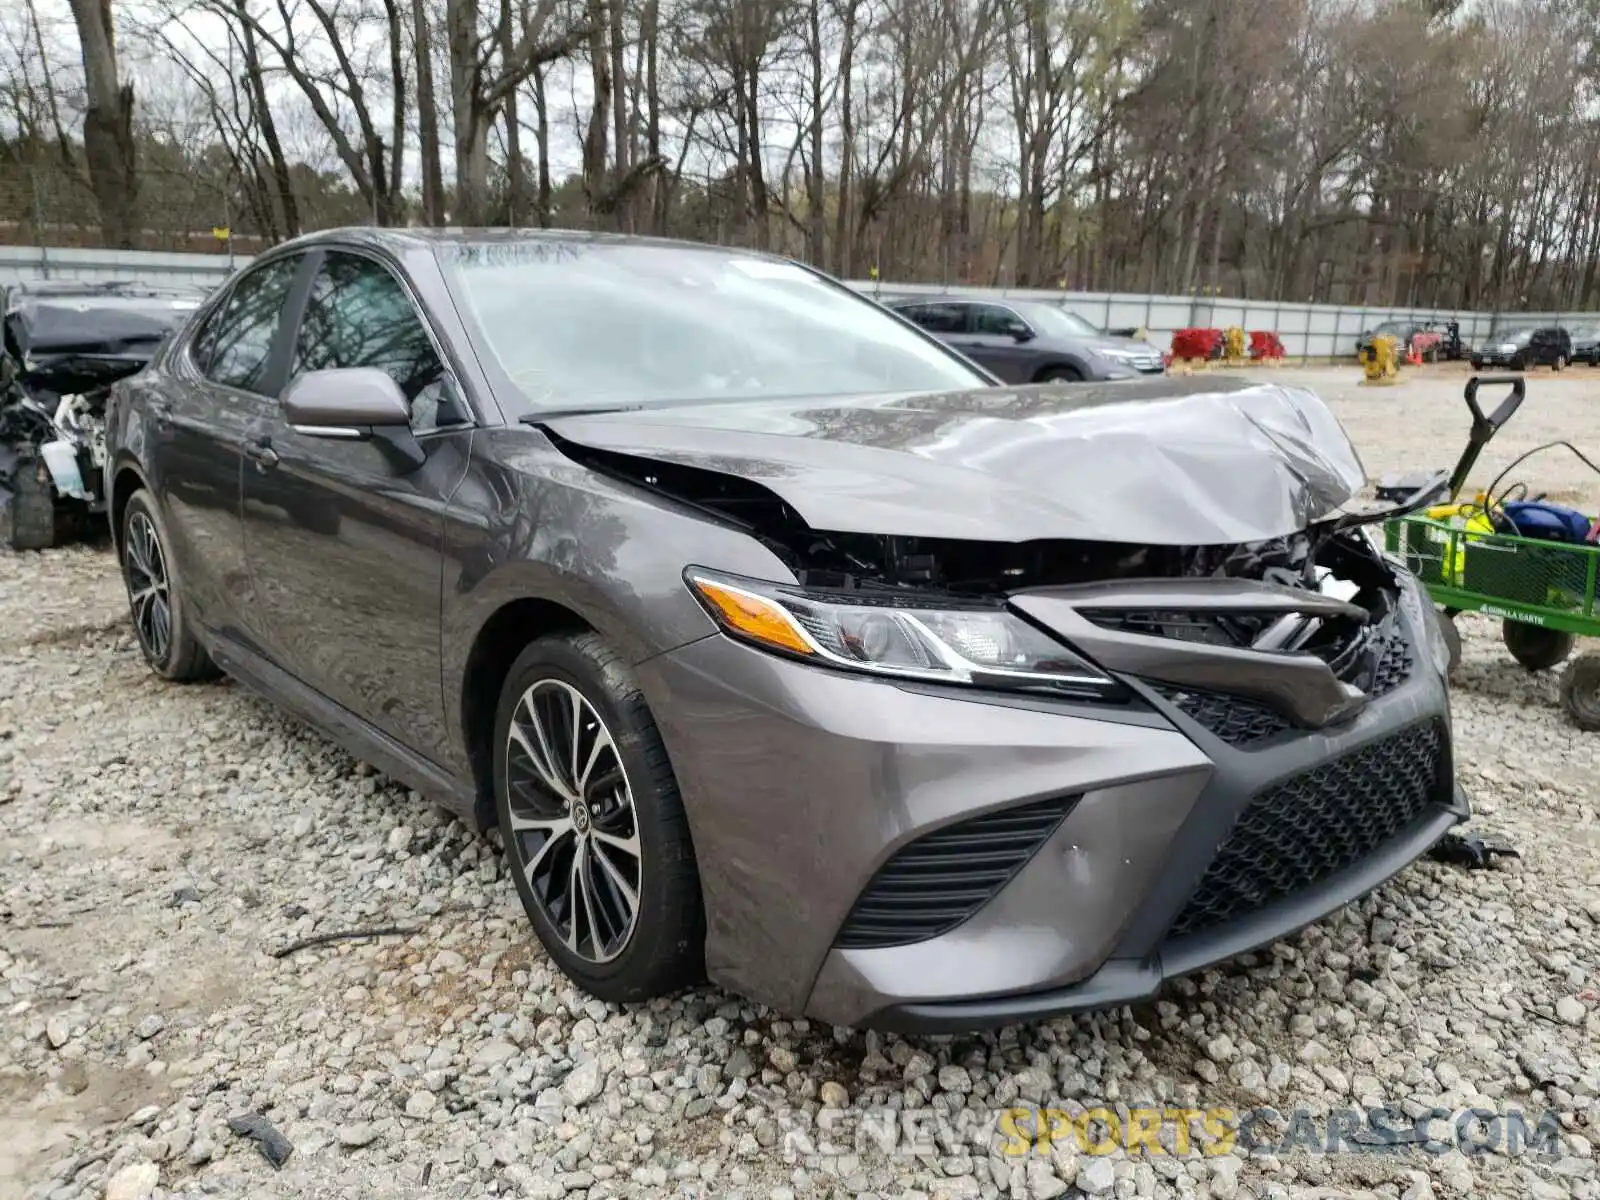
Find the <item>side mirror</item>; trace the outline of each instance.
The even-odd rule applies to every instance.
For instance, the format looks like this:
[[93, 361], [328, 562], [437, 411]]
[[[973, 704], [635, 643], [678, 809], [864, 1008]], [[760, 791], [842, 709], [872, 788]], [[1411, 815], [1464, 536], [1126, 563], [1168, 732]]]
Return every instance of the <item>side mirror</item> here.
[[1019, 322], [1008, 326], [1006, 331], [1017, 343], [1024, 343], [1033, 339], [1035, 335], [1028, 326]]
[[411, 432], [409, 404], [393, 378], [380, 369], [363, 367], [310, 371], [297, 376], [281, 396], [280, 405], [287, 423], [301, 436], [326, 439], [379, 442], [392, 460], [409, 469], [420, 467], [427, 458]]

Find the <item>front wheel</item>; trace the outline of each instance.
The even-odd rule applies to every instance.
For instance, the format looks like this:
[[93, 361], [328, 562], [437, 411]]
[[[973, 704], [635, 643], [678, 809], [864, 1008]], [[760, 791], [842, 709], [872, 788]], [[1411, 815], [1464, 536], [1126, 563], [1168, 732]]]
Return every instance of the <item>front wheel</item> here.
[[1574, 635], [1562, 631], [1512, 620], [1505, 620], [1501, 629], [1504, 643], [1514, 659], [1527, 670], [1535, 672], [1551, 668], [1565, 660], [1571, 652], [1575, 643]]
[[1038, 383], [1061, 382], [1083, 382], [1083, 374], [1073, 366], [1052, 366], [1040, 372], [1036, 379]]
[[147, 663], [156, 674], [178, 683], [214, 677], [217, 672], [190, 625], [180, 574], [169, 551], [171, 543], [162, 519], [148, 491], [140, 489], [129, 500], [124, 511], [118, 545], [136, 638]]
[[517, 657], [503, 687], [496, 716], [494, 782], [499, 827], [518, 894], [543, 946], [567, 976], [590, 994], [611, 1002], [642, 1001], [677, 990], [703, 977], [704, 921], [696, 862], [681, 798], [654, 719], [622, 658], [595, 633], [537, 639]]

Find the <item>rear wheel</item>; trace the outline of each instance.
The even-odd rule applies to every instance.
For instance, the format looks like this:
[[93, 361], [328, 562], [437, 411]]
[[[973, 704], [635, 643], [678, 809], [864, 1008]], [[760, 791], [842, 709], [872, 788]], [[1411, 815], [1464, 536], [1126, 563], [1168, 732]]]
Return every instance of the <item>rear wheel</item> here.
[[695, 982], [703, 976], [704, 922], [697, 869], [682, 801], [654, 720], [623, 659], [595, 633], [536, 640], [515, 660], [503, 688], [496, 717], [494, 783], [499, 826], [519, 896], [542, 945], [567, 976], [591, 994], [614, 1003], [647, 1000]]
[[147, 662], [156, 674], [179, 683], [213, 677], [218, 673], [192, 630], [180, 575], [169, 551], [170, 540], [149, 492], [142, 489], [129, 498], [124, 511], [118, 545], [136, 638]]
[[1574, 635], [1561, 631], [1517, 621], [1505, 620], [1502, 626], [1502, 635], [1504, 643], [1514, 659], [1527, 670], [1537, 672], [1556, 666], [1569, 656], [1575, 643]]
[[1083, 382], [1083, 375], [1079, 370], [1071, 366], [1065, 365], [1050, 367], [1040, 372], [1036, 378], [1036, 382], [1042, 383], [1055, 382]]
[[1586, 731], [1600, 731], [1600, 655], [1590, 653], [1581, 655], [1570, 662], [1562, 674], [1559, 689], [1562, 705], [1576, 725]]

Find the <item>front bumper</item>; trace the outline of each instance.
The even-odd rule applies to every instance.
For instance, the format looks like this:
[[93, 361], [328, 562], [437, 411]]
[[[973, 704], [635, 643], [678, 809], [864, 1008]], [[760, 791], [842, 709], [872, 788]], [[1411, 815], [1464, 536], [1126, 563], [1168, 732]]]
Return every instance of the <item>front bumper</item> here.
[[1446, 688], [1409, 616], [1400, 621], [1407, 663], [1353, 720], [1321, 730], [1250, 731], [1260, 706], [1209, 709], [1139, 683], [1142, 703], [1125, 710], [895, 685], [793, 663], [712, 636], [644, 664], [640, 670], [688, 809], [706, 904], [708, 972], [714, 982], [779, 1009], [843, 1025], [926, 1031], [959, 1031], [1142, 1000], [1169, 979], [1272, 942], [1364, 895], [1419, 856], [1469, 811], [1453, 777]]

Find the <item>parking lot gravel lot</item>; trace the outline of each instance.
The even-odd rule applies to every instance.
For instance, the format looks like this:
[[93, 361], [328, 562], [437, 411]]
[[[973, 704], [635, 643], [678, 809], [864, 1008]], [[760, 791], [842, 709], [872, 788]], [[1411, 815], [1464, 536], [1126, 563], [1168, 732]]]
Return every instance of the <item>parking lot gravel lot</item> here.
[[[1454, 704], [1459, 771], [1477, 806], [1473, 829], [1514, 843], [1523, 856], [1483, 871], [1422, 861], [1371, 897], [1280, 945], [1175, 985], [1155, 1004], [971, 1037], [899, 1039], [788, 1021], [709, 988], [629, 1011], [584, 997], [555, 974], [528, 929], [494, 846], [233, 684], [166, 685], [147, 673], [126, 628], [125, 595], [104, 545], [0, 558], [0, 1196], [540, 1197], [1077, 1196], [1600, 1198], [1593, 1140], [1600, 1122], [1600, 740], [1565, 723], [1552, 676], [1530, 676], [1510, 661], [1490, 620], [1471, 618]], [[1096, 1154], [1070, 1136], [1014, 1156], [997, 1140], [938, 1135], [1015, 1105], [1067, 1108], [1275, 1109], [1257, 1134], [1281, 1138], [1298, 1109], [1311, 1129], [1281, 1153]], [[1355, 367], [1284, 372], [1327, 396], [1355, 438], [1371, 473], [1450, 465], [1466, 429], [1459, 371], [1429, 369], [1392, 388], [1358, 388]], [[1484, 467], [1554, 436], [1600, 451], [1600, 371], [1534, 375], [1528, 403]], [[1439, 1109], [1428, 1145], [1324, 1155], [1330, 1112], [1391, 1105], [1400, 1129]], [[1491, 1122], [1459, 1125], [1484, 1154], [1462, 1153], [1454, 1114], [1474, 1108], [1550, 1119], [1551, 1138], [1518, 1154]], [[1556, 456], [1519, 473], [1538, 487], [1600, 505], [1600, 481]], [[280, 1170], [229, 1120], [257, 1113], [294, 1146]], [[402, 932], [283, 951], [304, 938], [382, 926]], [[921, 1114], [891, 1139], [883, 1109]]]

